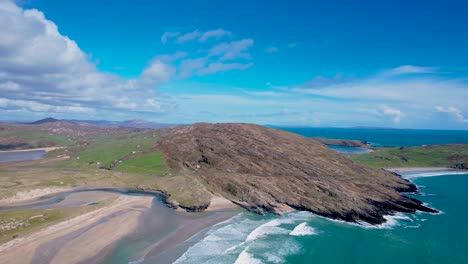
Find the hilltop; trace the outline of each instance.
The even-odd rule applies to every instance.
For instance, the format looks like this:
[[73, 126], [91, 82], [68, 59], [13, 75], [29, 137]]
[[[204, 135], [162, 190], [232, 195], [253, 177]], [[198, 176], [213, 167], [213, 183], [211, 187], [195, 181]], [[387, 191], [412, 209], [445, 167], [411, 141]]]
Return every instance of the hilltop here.
[[434, 211], [425, 207], [417, 200], [405, 196], [400, 193], [416, 191], [415, 185], [387, 171], [370, 169], [359, 165], [344, 156], [334, 152], [315, 140], [287, 132], [251, 124], [196, 124], [191, 126], [178, 127], [164, 130], [159, 137], [155, 147], [163, 153], [167, 164], [172, 174], [186, 174], [198, 179], [212, 192], [219, 193], [247, 209], [260, 213], [268, 212], [279, 213], [286, 208], [291, 208], [310, 211], [323, 216], [350, 221], [365, 221], [376, 224], [384, 222], [384, 214], [396, 212]]

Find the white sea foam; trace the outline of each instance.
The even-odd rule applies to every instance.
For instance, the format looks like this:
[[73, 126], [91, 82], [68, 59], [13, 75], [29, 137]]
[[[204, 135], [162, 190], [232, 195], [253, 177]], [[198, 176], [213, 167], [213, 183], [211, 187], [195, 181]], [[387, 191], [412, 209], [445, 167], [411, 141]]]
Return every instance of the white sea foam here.
[[273, 234], [287, 234], [289, 231], [286, 229], [277, 226], [284, 224], [290, 224], [294, 223], [295, 220], [291, 218], [278, 218], [280, 219], [275, 219], [261, 225], [255, 229], [247, 236], [246, 241], [252, 241], [265, 236]]
[[446, 171], [435, 171], [419, 172], [415, 172], [399, 173], [403, 179], [412, 180], [419, 178], [432, 177], [440, 176], [453, 175], [459, 175], [468, 174], [468, 172], [466, 171], [448, 170], [444, 170]]
[[393, 229], [393, 228], [402, 224], [402, 222], [413, 222], [414, 220], [402, 213], [397, 213], [393, 215], [385, 215], [384, 218], [386, 220], [384, 223], [377, 225], [372, 225], [368, 223], [362, 222], [361, 222], [357, 225], [367, 229]]
[[246, 218], [244, 214], [240, 214], [220, 224], [211, 227], [203, 239], [199, 241], [192, 246], [178, 259], [173, 263], [214, 263], [225, 262], [232, 263], [243, 249], [243, 245], [246, 237], [254, 228], [263, 222], [261, 221], [255, 221]]
[[144, 262], [145, 258], [143, 257], [140, 258], [140, 259], [133, 261], [128, 262], [128, 264], [139, 264]]
[[306, 222], [303, 222], [295, 227], [289, 234], [289, 235], [296, 236], [302, 236], [313, 235], [317, 234], [316, 230], [313, 228], [309, 226], [308, 227]]
[[[262, 261], [270, 263], [284, 263], [284, 257], [299, 251], [300, 247], [292, 237], [288, 238], [292, 228], [290, 225], [310, 220], [315, 216], [308, 212], [292, 212], [278, 218], [267, 220], [263, 219], [255, 220], [249, 219], [248, 214], [240, 214], [222, 223], [212, 227], [208, 230], [202, 239], [190, 247], [175, 263], [179, 264], [184, 263], [235, 263], [262, 263]], [[270, 235], [285, 235], [280, 239], [268, 239]], [[272, 247], [276, 250], [271, 251]], [[267, 239], [258, 239], [264, 237]]]
[[246, 251], [249, 249], [248, 247], [242, 251], [239, 255], [234, 264], [262, 264], [263, 262], [259, 259], [254, 258], [253, 255]]

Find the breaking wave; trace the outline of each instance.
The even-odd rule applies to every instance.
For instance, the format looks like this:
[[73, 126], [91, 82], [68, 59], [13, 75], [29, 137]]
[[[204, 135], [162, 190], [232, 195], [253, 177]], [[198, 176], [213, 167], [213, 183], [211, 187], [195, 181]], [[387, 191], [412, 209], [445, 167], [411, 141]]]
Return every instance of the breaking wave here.
[[317, 234], [316, 230], [313, 228], [309, 226], [308, 227], [306, 222], [303, 222], [295, 227], [289, 234], [293, 236], [300, 236], [313, 235]]

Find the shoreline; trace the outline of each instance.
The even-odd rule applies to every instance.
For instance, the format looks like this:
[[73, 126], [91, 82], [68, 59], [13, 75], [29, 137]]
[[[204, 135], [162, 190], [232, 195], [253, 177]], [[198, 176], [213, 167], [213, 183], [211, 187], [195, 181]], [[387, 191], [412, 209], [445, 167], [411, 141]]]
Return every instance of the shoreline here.
[[[126, 189], [121, 189], [124, 193], [119, 193], [115, 188], [116, 201], [106, 206], [45, 227], [24, 236], [16, 238], [0, 245], [0, 263], [8, 263], [12, 260], [22, 259], [27, 263], [64, 263], [64, 259], [68, 263], [98, 263], [110, 255], [122, 240], [129, 236], [149, 233], [138, 231], [155, 225], [159, 226], [159, 232], [165, 233], [168, 227], [177, 222], [177, 228], [163, 236], [145, 249], [142, 253], [148, 258], [160, 257], [175, 260], [184, 252], [180, 252], [186, 240], [208, 228], [233, 216], [241, 209], [230, 201], [219, 196], [213, 196], [211, 206], [204, 212], [195, 212], [177, 211], [169, 207], [153, 193], [139, 195], [135, 193], [125, 193]], [[67, 197], [90, 199], [90, 195], [76, 189], [56, 190], [55, 194], [70, 192]], [[33, 204], [43, 196], [51, 197], [55, 192], [51, 191], [28, 200], [29, 204], [22, 200], [17, 205]], [[86, 191], [105, 192], [113, 192], [108, 188], [95, 188]], [[169, 215], [172, 220], [154, 218], [155, 215]], [[76, 248], [80, 248], [80, 254], [76, 253]], [[58, 203], [66, 203], [68, 198]], [[149, 219], [158, 223], [148, 223]], [[46, 256], [42, 252], [49, 252]], [[118, 231], [114, 228], [118, 226]]]
[[417, 173], [436, 172], [443, 172], [447, 171], [452, 172], [464, 172], [468, 173], [468, 170], [457, 169], [453, 168], [439, 167], [390, 167], [386, 168], [382, 168], [385, 170], [399, 174], [398, 173], [398, 172], [403, 173]]
[[[42, 245], [53, 244], [55, 240], [61, 246], [66, 247], [63, 241], [59, 241], [64, 239], [68, 242], [73, 242], [75, 237], [68, 238], [67, 235], [77, 232], [85, 232], [79, 238], [86, 234], [85, 240], [89, 243], [87, 250], [87, 254], [79, 254], [74, 257], [87, 257], [95, 255], [104, 247], [115, 242], [136, 228], [138, 217], [141, 211], [137, 210], [127, 210], [133, 207], [138, 208], [144, 207], [149, 208], [151, 203], [152, 197], [136, 196], [128, 196], [120, 195], [116, 201], [108, 206], [101, 208], [92, 211], [49, 226], [25, 236], [17, 238], [0, 245], [0, 263], [7, 263], [11, 260], [16, 260], [21, 259], [27, 262], [35, 263], [37, 256], [38, 250]], [[53, 257], [66, 258], [66, 254], [60, 254], [61, 247]], [[119, 228], [118, 230], [104, 223], [112, 223], [117, 221]], [[96, 231], [96, 232], [85, 233], [89, 230]], [[69, 252], [73, 252], [73, 246]], [[59, 260], [58, 263], [63, 263]], [[103, 235], [103, 233], [110, 235]]]
[[56, 147], [49, 147], [35, 148], [23, 149], [5, 150], [0, 150], [0, 153], [10, 153], [21, 152], [38, 151], [45, 151], [46, 153], [52, 151], [59, 149], [66, 148], [63, 146], [60, 146]]

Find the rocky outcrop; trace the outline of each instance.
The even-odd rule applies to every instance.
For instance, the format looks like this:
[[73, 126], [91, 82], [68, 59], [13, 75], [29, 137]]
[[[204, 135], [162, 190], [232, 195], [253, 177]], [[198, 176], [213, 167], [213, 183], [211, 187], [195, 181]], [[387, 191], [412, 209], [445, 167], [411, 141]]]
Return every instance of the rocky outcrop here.
[[358, 140], [335, 139], [324, 138], [318, 137], [320, 138], [313, 138], [316, 140], [324, 144], [328, 145], [332, 145], [350, 147], [369, 148], [371, 148], [370, 144], [366, 141]]
[[219, 194], [252, 211], [259, 213], [270, 212], [279, 214], [280, 208], [286, 205], [295, 209], [310, 211], [323, 216], [354, 222], [361, 221], [377, 224], [384, 222], [383, 215], [398, 212], [435, 211], [422, 205], [419, 201], [406, 196], [401, 192], [413, 192], [417, 190], [415, 185], [396, 175], [383, 170], [375, 170], [355, 164], [349, 159], [329, 149], [324, 145], [314, 140], [283, 131], [250, 124], [197, 124], [190, 126], [176, 127], [162, 131], [155, 146], [159, 150], [163, 152], [172, 174], [190, 175], [199, 180], [210, 190]]

